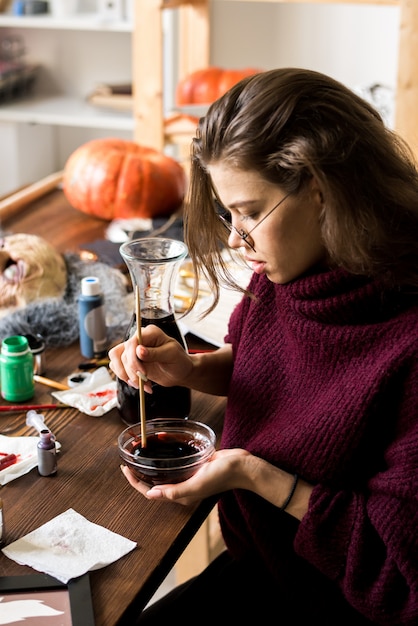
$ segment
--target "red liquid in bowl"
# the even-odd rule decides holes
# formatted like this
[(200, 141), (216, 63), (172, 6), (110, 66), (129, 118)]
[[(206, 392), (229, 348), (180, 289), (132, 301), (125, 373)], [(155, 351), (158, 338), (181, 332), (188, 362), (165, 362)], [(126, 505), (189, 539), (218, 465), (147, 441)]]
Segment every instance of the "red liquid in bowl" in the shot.
[[(141, 436), (136, 426), (126, 430), (121, 436), (124, 440), (120, 442), (120, 456), (136, 478), (150, 485), (181, 482), (188, 479), (197, 471), (199, 467), (211, 457), (214, 452), (215, 435), (203, 434), (197, 430), (185, 432), (163, 427), (158, 428), (153, 432), (147, 433), (146, 446), (142, 446)], [(171, 420), (161, 420), (167, 422)]]
[(191, 439), (186, 435), (161, 432), (162, 433), (152, 434), (147, 436), (146, 447), (142, 447), (142, 443), (141, 438), (135, 440), (125, 449), (137, 458), (172, 459), (190, 456), (199, 452), (202, 448), (201, 442)]

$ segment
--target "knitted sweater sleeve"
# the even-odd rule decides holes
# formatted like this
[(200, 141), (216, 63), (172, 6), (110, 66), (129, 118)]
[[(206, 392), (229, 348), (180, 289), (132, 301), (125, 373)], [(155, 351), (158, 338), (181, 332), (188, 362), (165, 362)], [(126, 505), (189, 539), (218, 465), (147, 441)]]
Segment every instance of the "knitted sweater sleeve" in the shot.
[[(250, 285), (259, 294), (259, 303), (253, 315), (250, 299), (244, 299), (233, 313), (227, 339), (234, 346), (236, 382), (232, 382), (224, 430), (224, 445), (244, 447), (290, 472), (296, 472), (314, 486), (307, 512), (298, 526), (293, 541), (294, 552), (339, 588), (352, 607), (374, 623), (383, 626), (418, 626), (418, 367), (415, 313), (396, 335), (391, 325), (351, 324), (352, 337), (348, 338), (347, 326), (337, 322), (334, 328), (299, 315), (295, 334), (287, 322), (295, 307), (275, 325), (271, 313), (273, 299), (269, 300), (271, 287), (256, 278)], [(236, 553), (245, 549), (256, 549), (272, 571), (278, 573), (283, 566), (282, 522), (283, 512), (263, 507), (245, 492), (228, 495), (221, 510), (227, 544)], [(272, 410), (268, 421), (254, 423), (250, 391), (257, 386), (273, 395), (279, 409)], [(270, 383), (254, 361), (248, 363), (248, 355), (261, 344), (274, 376)], [(310, 378), (297, 378), (298, 372), (313, 364), (318, 345), (324, 347), (324, 358)], [(266, 412), (271, 402), (265, 399), (267, 392), (256, 397), (261, 412)], [(288, 333), (273, 343), (271, 334), (280, 335), (283, 325)], [(302, 587), (311, 580), (299, 571), (299, 583)], [(386, 345), (388, 360), (376, 360)], [(333, 359), (333, 345), (339, 346), (338, 358)], [(309, 401), (315, 396), (324, 403), (320, 406)], [(326, 420), (323, 415), (335, 413), (335, 419)], [(303, 313), (312, 304), (305, 299)], [(334, 343), (327, 340), (341, 331)], [(346, 298), (343, 303), (343, 313), (347, 311)], [(375, 332), (375, 343), (368, 336)], [(313, 335), (316, 328), (320, 329), (320, 335)], [(316, 410), (315, 421), (310, 413)], [(242, 401), (243, 389), (248, 391)]]
[(378, 624), (404, 626), (415, 626), (418, 622), (418, 417), (416, 400), (418, 388), (418, 369), (416, 360), (403, 387), (396, 432), (391, 443), (387, 446), (384, 463), (379, 472), (372, 476), (355, 490), (339, 491), (319, 484), (315, 487), (310, 499), (309, 508), (299, 527), (294, 543), (296, 552), (337, 583), (352, 606)]

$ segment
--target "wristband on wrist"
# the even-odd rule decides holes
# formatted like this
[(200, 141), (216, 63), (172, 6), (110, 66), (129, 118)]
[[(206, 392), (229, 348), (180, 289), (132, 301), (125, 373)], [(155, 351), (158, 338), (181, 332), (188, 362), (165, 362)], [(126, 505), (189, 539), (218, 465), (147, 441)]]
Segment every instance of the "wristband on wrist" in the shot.
[(289, 493), (286, 499), (280, 508), (280, 510), (285, 511), (289, 504), (295, 492), (297, 486), (298, 480), (298, 474), (294, 474), (293, 478), (293, 482)]

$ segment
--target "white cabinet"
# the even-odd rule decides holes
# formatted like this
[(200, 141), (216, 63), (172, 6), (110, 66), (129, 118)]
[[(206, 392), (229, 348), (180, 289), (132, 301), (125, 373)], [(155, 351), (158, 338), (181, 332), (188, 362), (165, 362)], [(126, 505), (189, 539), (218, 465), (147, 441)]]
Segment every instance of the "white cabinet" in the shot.
[(101, 19), (97, 14), (83, 14), (59, 19), (49, 15), (23, 16), (0, 14), (0, 39), (18, 35), (24, 42), (27, 61), (39, 64), (39, 71), (33, 88), (27, 96), (8, 101), (0, 101), (0, 165), (3, 175), (0, 179), (0, 197), (45, 175), (62, 168), (70, 153), (82, 143), (96, 137), (116, 136), (128, 139), (133, 139), (134, 124), (132, 112), (96, 106), (87, 102), (87, 97), (99, 83), (123, 84), (132, 82), (132, 22)]

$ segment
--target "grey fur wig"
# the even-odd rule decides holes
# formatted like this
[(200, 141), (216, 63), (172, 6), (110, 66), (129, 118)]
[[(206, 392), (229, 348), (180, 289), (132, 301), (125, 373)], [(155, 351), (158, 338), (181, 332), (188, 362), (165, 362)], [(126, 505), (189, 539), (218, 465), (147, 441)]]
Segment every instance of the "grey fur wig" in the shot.
[(78, 255), (73, 253), (67, 253), (63, 255), (67, 268), (67, 283), (65, 291), (61, 298), (50, 298), (31, 302), (25, 308), (14, 311), (0, 319), (0, 341), (9, 336), (14, 335), (41, 334), (45, 340), (46, 347), (63, 347), (71, 344), (79, 339), (78, 299), (81, 287), (81, 279), (87, 276), (96, 276), (100, 281), (104, 297), (109, 345), (123, 338), (132, 315), (132, 298), (128, 291), (128, 284), (125, 276), (118, 270), (100, 262), (83, 262)]

